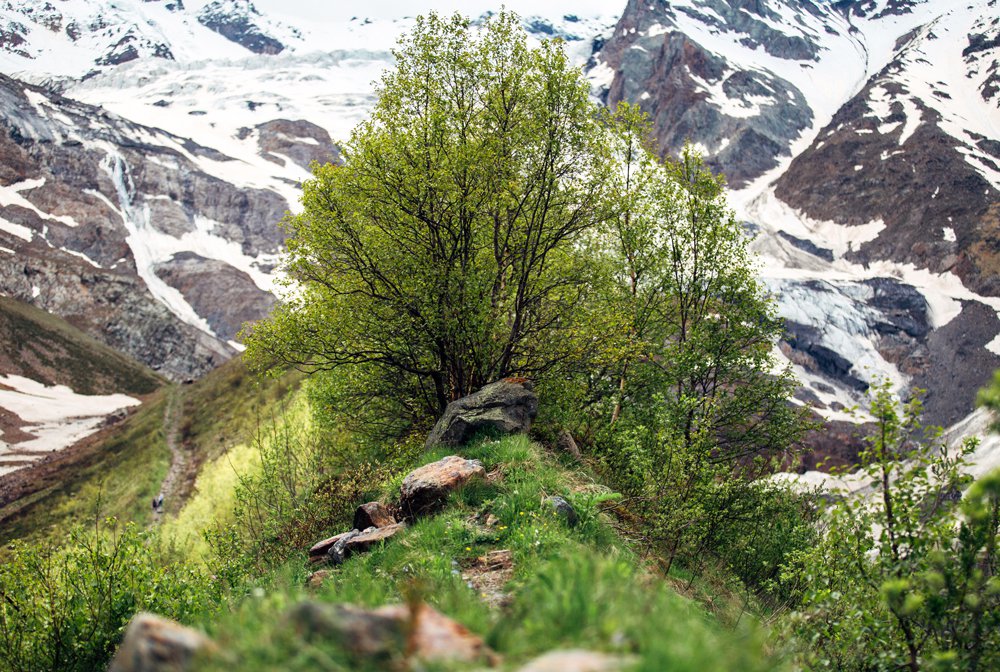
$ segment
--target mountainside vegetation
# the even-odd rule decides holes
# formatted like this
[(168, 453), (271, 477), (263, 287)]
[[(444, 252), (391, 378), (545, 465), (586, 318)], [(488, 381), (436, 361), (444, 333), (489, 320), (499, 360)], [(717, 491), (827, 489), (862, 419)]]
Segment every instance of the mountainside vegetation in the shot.
[[(0, 670), (93, 670), (107, 665), (122, 641), (144, 636), (125, 629), (137, 612), (151, 611), (206, 633), (156, 639), (181, 669), (400, 670), (545, 669), (537, 657), (573, 648), (608, 670), (989, 669), (998, 663), (996, 548), (1000, 492), (996, 473), (969, 487), (961, 461), (918, 424), (919, 402), (900, 407), (884, 388), (871, 403), (877, 429), (860, 468), (873, 496), (825, 499), (766, 478), (793, 455), (808, 422), (791, 399), (794, 381), (772, 354), (782, 326), (756, 273), (747, 235), (725, 202), (723, 179), (710, 173), (693, 147), (662, 161), (649, 144), (649, 122), (635, 107), (597, 108), (557, 40), (531, 50), (515, 16), (502, 11), (474, 29), (463, 17), (422, 17), (396, 51), (397, 68), (382, 79), (375, 111), (343, 148), (343, 166), (317, 166), (304, 188), (303, 213), (287, 217), (289, 292), (270, 319), (245, 328), (247, 364), (280, 377), (256, 379), (235, 362), (191, 385), (170, 388), (130, 419), (113, 440), (130, 462), (101, 462), (60, 493), (61, 510), (26, 507), (0, 569)], [(425, 440), (436, 418), (485, 385), (499, 382), (531, 395), (532, 434), (505, 434), (499, 421), (462, 443)], [(441, 468), (452, 481), (417, 508), (403, 502), (424, 468)], [(163, 512), (150, 512), (148, 500), (160, 484), (173, 483)], [(138, 669), (121, 653), (111, 669)], [(461, 481), (442, 462), (471, 469)]]

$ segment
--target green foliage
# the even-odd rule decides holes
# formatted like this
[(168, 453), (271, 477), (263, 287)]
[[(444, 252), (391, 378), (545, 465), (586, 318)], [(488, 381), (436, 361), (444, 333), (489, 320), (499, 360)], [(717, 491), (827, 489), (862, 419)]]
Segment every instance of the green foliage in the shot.
[(149, 535), (130, 523), (124, 525), (112, 518), (101, 521), (98, 516), (93, 529), (74, 528), (68, 547), (58, 551), (41, 544), (13, 543), (6, 561), (0, 567), (0, 671), (90, 671), (104, 668), (113, 653), (129, 620), (138, 611), (146, 610), (183, 620), (207, 613), (219, 600), (218, 584), (196, 570), (168, 562), (152, 550)]
[[(640, 670), (773, 669), (753, 632), (726, 633), (694, 603), (678, 596), (660, 579), (639, 569), (639, 562), (610, 529), (599, 506), (618, 498), (585, 482), (582, 474), (564, 469), (523, 436), (487, 439), (467, 447), (464, 454), (482, 460), (492, 479), (456, 493), (442, 513), (418, 521), (395, 538), (335, 568), (316, 592), (305, 589), (301, 554), (246, 596), (242, 603), (210, 625), (210, 633), (227, 653), (208, 663), (209, 669), (292, 670), (385, 670), (384, 662), (352, 660), (334, 638), (311, 638), (287, 622), (284, 611), (302, 599), (377, 607), (389, 603), (422, 599), (482, 637), (515, 669), (531, 658), (554, 649), (574, 647), (632, 655)], [(507, 606), (495, 610), (484, 601), (483, 586), (470, 585), (467, 575), (477, 558), (495, 549), (510, 549), (513, 560), (512, 577), (495, 585)], [(591, 511), (579, 511), (585, 522), (571, 528), (542, 505), (543, 496), (558, 494)], [(466, 664), (428, 665), (399, 660), (418, 669), (464, 670), (480, 668)], [(421, 462), (440, 458), (438, 453), (425, 456)]]
[(259, 468), (238, 475), (232, 523), (208, 529), (203, 533), (211, 549), (213, 570), (232, 587), (241, 586), (248, 579), (260, 576), (318, 538), (327, 528), (348, 525), (357, 504), (375, 493), (385, 481), (394, 477), (412, 459), (413, 447), (405, 444), (393, 445), (378, 452), (368, 451), (344, 434), (318, 431), (287, 422), (274, 422), (260, 428), (253, 442), (259, 457)]
[(668, 570), (675, 557), (699, 558), (707, 551), (730, 548), (735, 532), (786, 496), (752, 484), (755, 478), (773, 468), (774, 461), (789, 452), (803, 429), (803, 415), (788, 402), (795, 385), (789, 370), (777, 372), (771, 349), (783, 329), (773, 304), (755, 273), (747, 236), (725, 203), (723, 180), (711, 174), (693, 149), (687, 147), (677, 161), (659, 162), (645, 146), (648, 122), (635, 108), (621, 103), (608, 122), (621, 169), (610, 185), (616, 205), (610, 224), (598, 230), (591, 242), (595, 263), (604, 273), (599, 296), (616, 325), (611, 331), (602, 372), (583, 371), (574, 388), (564, 382), (555, 387), (565, 408), (563, 418), (588, 421), (581, 433), (592, 441), (612, 483), (636, 500), (648, 540), (666, 555)]
[(530, 50), (516, 16), (502, 11), (473, 32), (465, 18), (421, 17), (395, 53), (397, 69), (384, 75), (370, 119), (356, 127), (344, 149), (344, 166), (314, 166), (314, 178), (304, 184), (303, 213), (286, 220), (289, 253), (286, 268), (297, 292), (246, 336), (248, 358), (258, 366), (293, 365), (312, 371), (333, 371), (322, 380), (323, 395), (343, 425), (373, 424), (396, 436), (412, 423), (438, 414), (448, 402), (508, 375), (543, 376), (592, 343), (577, 337), (590, 268), (580, 246), (583, 234), (604, 217), (605, 177), (609, 169), (600, 126), (584, 80), (555, 40)]
[(969, 479), (962, 473), (966, 457), (977, 443), (969, 439), (954, 454), (939, 440), (939, 432), (925, 429), (919, 424), (919, 399), (900, 406), (885, 384), (874, 388), (872, 408), (877, 428), (862, 456), (860, 475), (871, 483), (871, 496), (852, 496), (834, 501), (829, 508), (823, 537), (814, 548), (798, 553), (788, 571), (788, 578), (802, 586), (802, 605), (787, 624), (800, 649), (801, 662), (810, 669), (877, 670), (908, 669), (994, 670), (1000, 662), (1000, 581), (997, 577), (996, 549), (1000, 501), (1000, 472), (994, 472), (972, 486), (958, 505), (960, 491)]

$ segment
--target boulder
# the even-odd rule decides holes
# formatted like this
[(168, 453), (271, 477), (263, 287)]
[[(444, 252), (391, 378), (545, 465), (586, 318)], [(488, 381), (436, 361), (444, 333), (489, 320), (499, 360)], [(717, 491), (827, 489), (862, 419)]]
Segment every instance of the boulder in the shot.
[(550, 508), (552, 512), (561, 518), (571, 527), (576, 526), (579, 522), (579, 516), (571, 504), (564, 498), (560, 496), (550, 496), (543, 499), (543, 504)]
[(464, 445), (478, 433), (485, 430), (494, 431), (506, 434), (527, 432), (537, 413), (538, 401), (529, 382), (518, 379), (506, 379), (485, 386), (476, 392), (450, 403), (428, 437), (424, 448), (429, 449), (437, 445), (458, 446)]
[(386, 540), (393, 536), (405, 528), (405, 523), (396, 523), (385, 527), (369, 527), (359, 534), (346, 540), (345, 544), (346, 554), (365, 552), (369, 550), (373, 545)]
[(583, 650), (566, 650), (549, 652), (521, 667), (517, 672), (617, 672), (624, 669), (634, 663), (634, 659), (626, 657), (606, 654)]
[(393, 525), (397, 522), (393, 513), (387, 506), (379, 502), (370, 502), (359, 506), (354, 515), (353, 529), (364, 530), (370, 527), (374, 527), (381, 528)]
[(214, 644), (203, 634), (172, 621), (149, 613), (140, 613), (133, 617), (128, 626), (121, 644), (107, 671), (109, 672), (178, 672), (193, 669), (193, 663), (197, 654), (214, 649)]
[(354, 606), (304, 602), (293, 608), (289, 614), (289, 619), (300, 633), (307, 638), (335, 638), (353, 657), (389, 660), (408, 654), (429, 662), (451, 661), (495, 663), (496, 656), (481, 639), (463, 626), (426, 605), (389, 605), (370, 610)]
[(582, 455), (571, 433), (568, 430), (564, 429), (559, 432), (556, 444), (557, 448), (562, 452), (571, 456), (574, 460), (578, 462), (582, 460)]
[(476, 478), (485, 478), (485, 469), (479, 461), (467, 459), (453, 455), (416, 469), (405, 477), (401, 487), (400, 508), (406, 516), (415, 517), (429, 512), (443, 504), (449, 494)]

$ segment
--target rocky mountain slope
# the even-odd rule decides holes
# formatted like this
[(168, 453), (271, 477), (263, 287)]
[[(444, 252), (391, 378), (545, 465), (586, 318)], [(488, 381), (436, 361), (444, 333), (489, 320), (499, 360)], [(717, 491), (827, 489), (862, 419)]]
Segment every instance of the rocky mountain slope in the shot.
[[(1000, 364), (1000, 303), (996, 243), (1000, 181), (1000, 7), (997, 0), (676, 0), (513, 3), (533, 36), (561, 36), (604, 102), (638, 102), (652, 115), (660, 148), (669, 155), (690, 139), (728, 176), (737, 213), (756, 234), (764, 275), (789, 326), (780, 348), (804, 383), (800, 398), (834, 422), (857, 420), (845, 412), (874, 380), (887, 377), (901, 387), (925, 387), (930, 421), (951, 425), (971, 412), (974, 392)], [(16, 254), (0, 254), (3, 291), (62, 315), (174, 378), (196, 375), (233, 353), (236, 327), (268, 309), (280, 236), (273, 224), (296, 205), (297, 186), (311, 161), (338, 160), (335, 142), (367, 114), (378, 73), (392, 62), (391, 47), (417, 10), (399, 1), (373, 7), (318, 6), (297, 0), (9, 2), (0, 3), (0, 70), (17, 78), (3, 80), (4, 174), (0, 183), (0, 245)], [(497, 8), (485, 1), (441, 2), (421, 6), (477, 16)]]
[(774, 290), (788, 325), (788, 336), (780, 346), (807, 387), (801, 396), (835, 420), (874, 379), (887, 377), (901, 386), (928, 388), (927, 409), (930, 421), (950, 425), (970, 412), (975, 392), (1000, 363), (996, 242), (1000, 154), (1000, 100), (998, 96), (1000, 17), (997, 0), (957, 3), (938, 0), (807, 2), (779, 0), (682, 0), (667, 3), (629, 2), (612, 35), (591, 58), (589, 75), (608, 105), (625, 99), (649, 110), (663, 154), (675, 153), (687, 140), (700, 146), (714, 166), (728, 175), (738, 214), (756, 231), (767, 284)]
[(148, 369), (52, 315), (10, 298), (0, 297), (0, 475), (28, 465), (72, 444), (102, 428), (115, 424), (126, 416), (127, 410), (158, 389), (165, 382)]

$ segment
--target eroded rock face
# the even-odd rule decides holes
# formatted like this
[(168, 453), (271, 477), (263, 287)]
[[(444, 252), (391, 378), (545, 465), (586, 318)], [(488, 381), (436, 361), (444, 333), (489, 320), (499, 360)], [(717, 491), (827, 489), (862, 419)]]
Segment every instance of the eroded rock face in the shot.
[(609, 107), (623, 101), (638, 105), (650, 114), (661, 155), (676, 155), (688, 140), (700, 144), (707, 153), (707, 164), (716, 171), (725, 173), (730, 184), (738, 188), (776, 166), (780, 157), (790, 155), (789, 144), (812, 123), (813, 113), (802, 93), (793, 84), (763, 69), (751, 71), (731, 65), (725, 58), (706, 49), (679, 29), (680, 12), (696, 14), (695, 19), (722, 32), (742, 34), (741, 43), (752, 48), (759, 48), (778, 58), (809, 61), (819, 49), (817, 44), (800, 35), (782, 33), (771, 26), (775, 15), (765, 3), (739, 3), (726, 0), (707, 0), (705, 13), (670, 3), (650, 3), (643, 0), (630, 0), (611, 38), (604, 43), (594, 61), (614, 74), (604, 98)]
[(462, 625), (424, 604), (412, 607), (405, 605), (388, 605), (371, 611), (351, 605), (337, 605), (306, 602), (295, 606), (289, 613), (289, 621), (306, 637), (335, 637), (354, 657), (382, 660), (394, 658), (405, 653), (429, 662), (457, 661), (464, 662), (494, 662), (497, 658), (482, 640)]
[(282, 166), (287, 158), (308, 171), (313, 161), (321, 164), (332, 163), (341, 163), (342, 159), (339, 150), (334, 144), (327, 131), (318, 125), (302, 120), (276, 119), (255, 126), (258, 133), (258, 145), (261, 155)]
[[(7, 295), (63, 317), (91, 335), (173, 379), (180, 380), (200, 376), (236, 353), (228, 343), (244, 321), (262, 318), (273, 304), (273, 299), (241, 271), (222, 262), (183, 252), (165, 260), (145, 258), (157, 251), (145, 238), (163, 234), (177, 240), (194, 233), (237, 243), (246, 263), (277, 253), (284, 239), (277, 225), (289, 204), (275, 191), (240, 187), (203, 172), (192, 156), (225, 163), (229, 158), (181, 138), (125, 121), (106, 112), (0, 75), (0, 185), (9, 195), (0, 207), (0, 218), (10, 224), (0, 227), (0, 284)], [(165, 298), (168, 288), (177, 289), (197, 316), (209, 323), (208, 331)], [(158, 279), (165, 282), (161, 288), (149, 283)]]
[(258, 23), (261, 15), (249, 0), (215, 0), (204, 7), (197, 18), (201, 24), (254, 53), (271, 55), (280, 53), (285, 47), (279, 40), (265, 33)]
[(249, 275), (221, 261), (205, 258), (190, 252), (177, 253), (170, 261), (154, 265), (156, 275), (181, 293), (190, 305), (205, 319), (216, 334), (223, 338), (234, 339), (244, 323), (258, 320), (269, 313), (276, 303), (274, 295), (259, 288)]
[(485, 469), (478, 460), (470, 460), (453, 455), (419, 468), (407, 475), (401, 486), (400, 508), (406, 516), (414, 517), (431, 512), (441, 506), (451, 493), (475, 479), (485, 477)]
[(133, 618), (127, 629), (121, 645), (109, 667), (107, 672), (181, 672), (194, 669), (194, 662), (199, 653), (210, 651), (215, 648), (211, 641), (201, 633), (170, 620), (148, 613), (140, 613)]
[(379, 502), (369, 502), (358, 507), (355, 513), (353, 524), (354, 529), (364, 530), (371, 527), (381, 528), (393, 525), (397, 522), (393, 513), (386, 505)]
[(450, 403), (428, 437), (425, 445), (428, 449), (438, 445), (463, 446), (479, 432), (494, 431), (506, 434), (527, 432), (537, 413), (538, 400), (529, 383), (504, 380), (484, 386), (477, 392)]

